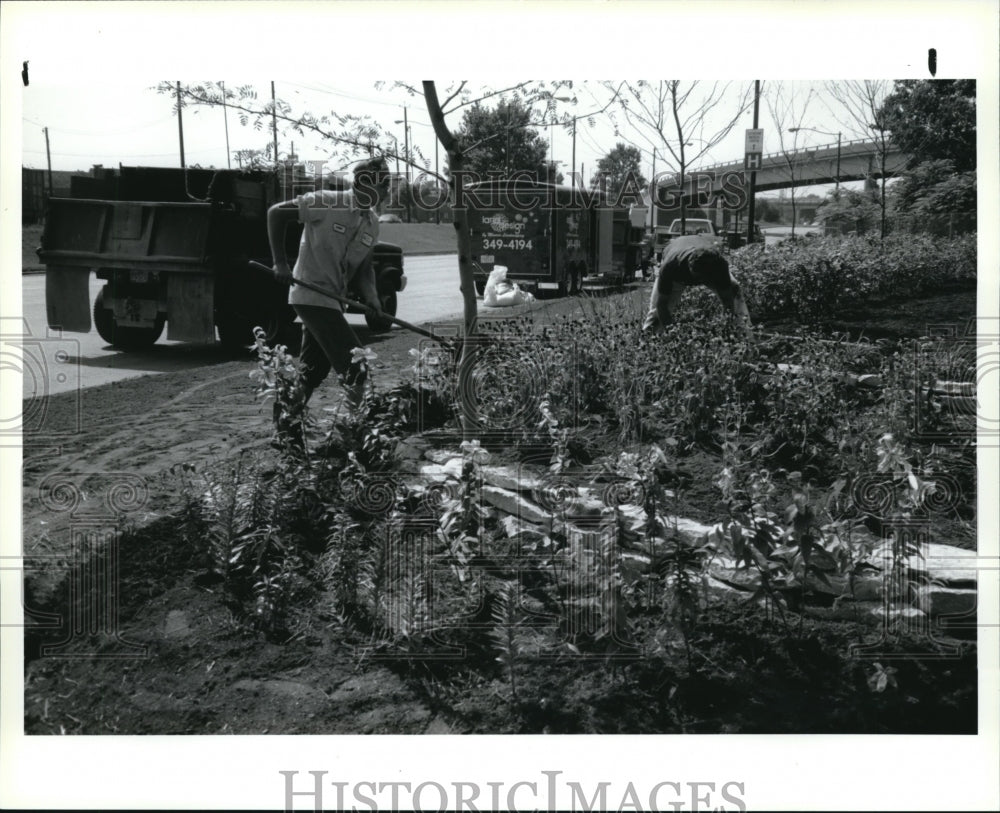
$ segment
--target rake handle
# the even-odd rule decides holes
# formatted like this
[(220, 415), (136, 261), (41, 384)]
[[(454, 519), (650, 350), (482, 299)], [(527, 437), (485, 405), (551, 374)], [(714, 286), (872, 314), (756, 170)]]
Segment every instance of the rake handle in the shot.
[(319, 286), (278, 273), (275, 269), (261, 263), (252, 260), (248, 263), (255, 269), (269, 273), (277, 280), (287, 285), (297, 285), (325, 296), (347, 306), (351, 306), (359, 308), (366, 314), (385, 319), (403, 328), (436, 341), (453, 350), (453, 343), (425, 329), (401, 319), (384, 313), (380, 310), (361, 302), (348, 297), (335, 294)]

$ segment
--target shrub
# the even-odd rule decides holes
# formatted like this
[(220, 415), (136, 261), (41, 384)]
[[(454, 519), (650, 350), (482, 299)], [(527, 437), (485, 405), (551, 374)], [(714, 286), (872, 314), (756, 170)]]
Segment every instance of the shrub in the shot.
[(787, 241), (765, 250), (757, 245), (732, 253), (730, 261), (733, 272), (741, 284), (751, 312), (757, 320), (793, 314), (803, 321), (829, 318), (865, 303), (930, 292), (947, 283), (973, 281), (976, 277), (976, 237), (974, 233), (946, 240), (916, 233), (912, 235), (892, 235), (880, 241), (876, 236), (816, 238), (804, 241)]

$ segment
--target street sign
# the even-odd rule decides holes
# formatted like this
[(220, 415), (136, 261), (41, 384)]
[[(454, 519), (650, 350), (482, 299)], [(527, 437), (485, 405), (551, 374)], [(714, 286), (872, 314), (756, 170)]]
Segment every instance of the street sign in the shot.
[(761, 169), (763, 149), (763, 129), (756, 128), (746, 130), (744, 171), (755, 171)]

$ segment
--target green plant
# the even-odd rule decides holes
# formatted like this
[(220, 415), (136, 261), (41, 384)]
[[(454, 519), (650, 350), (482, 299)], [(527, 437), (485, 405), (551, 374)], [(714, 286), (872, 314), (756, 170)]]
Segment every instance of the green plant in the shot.
[(461, 476), (458, 481), (458, 498), (447, 501), (438, 522), (438, 537), (449, 550), (452, 570), (463, 584), (470, 576), (470, 562), (476, 551), (482, 550), (483, 512), (480, 497), (482, 482), (479, 467), (489, 460), (489, 453), (481, 447), (478, 440), (462, 441), (463, 463)]
[(496, 661), (503, 665), (506, 670), (510, 689), (510, 704), (516, 707), (518, 703), (517, 678), (517, 659), (521, 651), (517, 636), (520, 619), (517, 584), (513, 582), (504, 582), (492, 596), (491, 609), (492, 626), (487, 633), (497, 653)]
[(257, 366), (250, 374), (251, 379), (256, 382), (256, 394), (264, 400), (272, 400), (278, 442), (285, 453), (298, 453), (302, 448), (302, 440), (308, 425), (309, 417), (305, 396), (305, 386), (299, 361), (282, 344), (272, 347), (267, 344), (266, 333), (261, 327), (254, 327), (255, 342), (253, 348), (257, 355)]

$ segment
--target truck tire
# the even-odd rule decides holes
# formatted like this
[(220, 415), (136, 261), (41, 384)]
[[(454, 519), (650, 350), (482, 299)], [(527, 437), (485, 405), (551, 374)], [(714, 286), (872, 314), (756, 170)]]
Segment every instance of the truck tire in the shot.
[[(395, 316), (397, 309), (397, 295), (395, 291), (379, 294), (381, 311), (389, 316)], [(374, 333), (384, 333), (391, 329), (393, 322), (387, 319), (381, 318), (366, 314), (365, 319), (370, 330)]]
[(117, 349), (128, 351), (145, 349), (153, 345), (162, 333), (165, 321), (163, 314), (158, 314), (153, 327), (149, 328), (119, 327), (116, 321), (112, 310), (104, 306), (104, 292), (103, 287), (95, 299), (93, 311), (94, 322), (98, 333), (106, 342)]
[(486, 281), (477, 279), (473, 281), (474, 283), (477, 296), (483, 297), (485, 293)]

